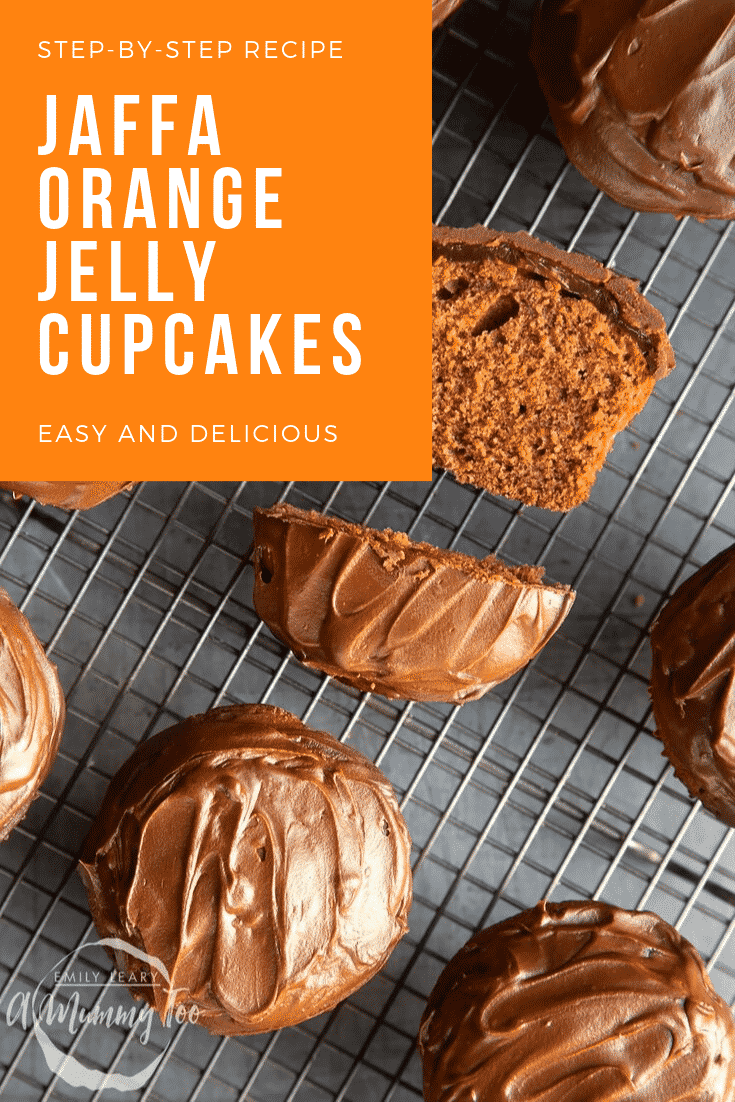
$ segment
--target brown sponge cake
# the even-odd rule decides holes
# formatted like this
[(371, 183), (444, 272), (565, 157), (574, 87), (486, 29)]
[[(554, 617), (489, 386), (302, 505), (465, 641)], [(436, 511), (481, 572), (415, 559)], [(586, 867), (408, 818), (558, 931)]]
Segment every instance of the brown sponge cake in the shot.
[(675, 366), (662, 315), (637, 291), (637, 284), (583, 255), (565, 253), (524, 233), (503, 234), (479, 226), (469, 229), (433, 228), (433, 449), (435, 465), (451, 471), (457, 479), (530, 505), (565, 511), (586, 499), (616, 435), (643, 406), (657, 381)]
[(575, 597), (566, 586), (542, 583), (543, 568), (523, 566), (511, 568), (492, 556), (482, 560), (413, 541), (404, 533), (380, 531), (283, 504), (254, 512), (254, 608), (277, 637), (307, 666), (317, 668), (362, 691), (375, 691), (388, 697), (461, 703), (477, 698), (518, 671), (545, 645), (566, 617)]

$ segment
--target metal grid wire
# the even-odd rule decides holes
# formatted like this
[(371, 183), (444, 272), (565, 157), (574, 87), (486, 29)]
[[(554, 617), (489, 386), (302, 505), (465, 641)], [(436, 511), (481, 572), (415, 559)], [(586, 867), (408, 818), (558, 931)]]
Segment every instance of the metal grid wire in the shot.
[[(422, 1093), (414, 1039), (426, 997), (445, 963), (475, 930), (548, 896), (554, 899), (599, 897), (623, 906), (651, 908), (679, 927), (708, 961), (715, 986), (732, 1004), (735, 996), (735, 838), (688, 798), (651, 735), (647, 627), (670, 592), (697, 567), (735, 540), (735, 235), (728, 224), (631, 214), (595, 191), (565, 162), (525, 59), (531, 3), (469, 0), (435, 37), (435, 219), (460, 226), (482, 221), (502, 229), (529, 229), (561, 246), (585, 251), (637, 279), (666, 318), (679, 364), (628, 430), (621, 433), (588, 503), (563, 516), (490, 497), (437, 474), (432, 484), (148, 483), (85, 514), (69, 514), (0, 496), (0, 582), (24, 610), (56, 663), (69, 701), (62, 749), (36, 803), (0, 849), (0, 1097), (16, 1102), (61, 1099), (170, 1100), (174, 1102), (415, 1102)], [(126, 1092), (72, 1086), (49, 1070), (36, 1039), (21, 1019), (7, 1025), (7, 1010), (18, 993), (50, 989), (58, 961), (95, 937), (75, 865), (79, 848), (110, 779), (140, 739), (196, 711), (240, 701), (274, 703), (352, 743), (378, 763), (396, 788), (412, 836), (415, 895), (409, 932), (379, 976), (329, 1014), (271, 1036), (219, 1039), (194, 1026), (153, 1029), (146, 1048), (126, 1027), (57, 1029), (55, 1041), (90, 1066), (131, 1074), (168, 1045), (146, 1086)], [(553, 579), (574, 585), (579, 596), (562, 630), (528, 668), (481, 700), (461, 707), (404, 703), (350, 691), (291, 660), (252, 612), (250, 568), (243, 561), (252, 536), (252, 508), (284, 500), (478, 555), (496, 552), (512, 563), (541, 562)], [(84, 949), (76, 964), (109, 975), (109, 963), (100, 949)], [(95, 985), (79, 991), (87, 1007), (100, 995)]]

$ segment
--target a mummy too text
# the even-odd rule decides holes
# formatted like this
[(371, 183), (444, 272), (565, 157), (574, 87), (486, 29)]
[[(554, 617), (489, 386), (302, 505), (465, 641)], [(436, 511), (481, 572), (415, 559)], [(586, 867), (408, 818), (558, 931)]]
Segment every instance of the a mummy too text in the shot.
[[(169, 167), (164, 222), (161, 195), (155, 199), (146, 166), (126, 170), (122, 188), (106, 168), (84, 167), (77, 175), (59, 167), (44, 168), (40, 175), (40, 221), (51, 231), (68, 226), (71, 209), (80, 209), (73, 188), (81, 189), (82, 230), (122, 228), (123, 232), (137, 226), (199, 229), (203, 209), (217, 228), (229, 232), (242, 224), (244, 184), (239, 170), (229, 166), (202, 172), (196, 167)], [(343, 375), (354, 375), (361, 366), (361, 353), (352, 336), (362, 328), (359, 316), (347, 310), (327, 320), (317, 313), (238, 315), (234, 334), (229, 313), (212, 313), (207, 352), (198, 365), (184, 338), (194, 335), (194, 322), (187, 313), (176, 311), (167, 317), (163, 326), (164, 367), (170, 375), (185, 375), (198, 368), (204, 375), (219, 372), (261, 374), (261, 366), (272, 374), (317, 375), (324, 369)], [(47, 239), (45, 288), (37, 293), (40, 303), (57, 299), (57, 272), (62, 264), (68, 265), (71, 302), (174, 302), (174, 292), (159, 287), (159, 240), (147, 240), (146, 292), (135, 290), (135, 278), (124, 270), (124, 239), (103, 242), (87, 237), (65, 243), (69, 256), (63, 256), (58, 241)], [(144, 312), (80, 314), (80, 369), (90, 375), (102, 375), (111, 368), (111, 325), (119, 326), (122, 339), (122, 373), (135, 374), (136, 356), (152, 347), (155, 322)], [(114, 95), (110, 104), (114, 125), (113, 157), (125, 155), (126, 136), (137, 129), (136, 111), (150, 109), (152, 157), (163, 156), (164, 135), (176, 127), (177, 95), (151, 95), (149, 108), (141, 108), (139, 95)], [(276, 179), (283, 174), (280, 167), (256, 167), (245, 195), (248, 209), (254, 210), (255, 230), (271, 231), (283, 229)], [(40, 367), (47, 375), (59, 375), (73, 369), (64, 338), (69, 335), (69, 322), (62, 312), (48, 312), (40, 320)], [(208, 240), (199, 252), (191, 239), (164, 243), (176, 253), (175, 262), (192, 275), (188, 294), (194, 302), (205, 301), (207, 276), (216, 264), (216, 240)], [(188, 157), (220, 157), (220, 146), (212, 96), (198, 94), (188, 128)], [(83, 152), (103, 156), (93, 95), (78, 95), (68, 146), (69, 157)], [(57, 96), (46, 95), (46, 143), (38, 148), (39, 157), (49, 157), (67, 143), (57, 131)], [(279, 363), (271, 343), (276, 330), (288, 326), (292, 359)], [(109, 249), (109, 285), (102, 288), (93, 263), (101, 248)], [(248, 341), (245, 355), (237, 341)]]

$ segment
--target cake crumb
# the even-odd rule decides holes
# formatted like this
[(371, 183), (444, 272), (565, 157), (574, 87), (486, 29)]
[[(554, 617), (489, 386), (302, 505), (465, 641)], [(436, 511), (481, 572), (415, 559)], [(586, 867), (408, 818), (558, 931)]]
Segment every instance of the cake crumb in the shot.
[(401, 561), (405, 558), (405, 552), (394, 547), (383, 545), (374, 548), (383, 561), (382, 562), (383, 567), (386, 571), (390, 572), (400, 565)]
[(639, 608), (643, 606), (645, 602), (645, 596), (642, 594), (637, 594), (633, 599), (633, 603), (636, 608)]

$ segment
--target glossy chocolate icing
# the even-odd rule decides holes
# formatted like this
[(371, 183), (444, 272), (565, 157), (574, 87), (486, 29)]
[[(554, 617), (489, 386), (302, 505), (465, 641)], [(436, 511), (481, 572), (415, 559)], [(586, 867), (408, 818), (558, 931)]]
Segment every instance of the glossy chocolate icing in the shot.
[(694, 798), (699, 798), (708, 809), (730, 826), (735, 826), (735, 547), (731, 547), (702, 567), (679, 588), (661, 612), (651, 631), (652, 661), (651, 693), (658, 734), (678, 776)]
[(408, 540), (406, 534), (378, 531), (279, 504), (269, 510), (254, 510), (254, 605), (270, 629), (305, 665), (321, 670), (362, 691), (375, 691), (389, 697), (461, 703), (478, 698), (495, 685), (513, 675), (541, 649), (565, 619), (575, 597), (566, 587), (540, 584), (541, 568), (519, 568), (519, 576), (492, 557), (482, 561)]
[(731, 1102), (735, 1097), (735, 1028), (728, 1006), (714, 991), (699, 954), (672, 927), (652, 913), (626, 911), (601, 903), (543, 903), (474, 936), (448, 964), (430, 997), (420, 1028), (419, 1047), (424, 1059), (424, 1095), (426, 1102), (689, 1102)]
[(638, 210), (690, 214), (702, 218), (735, 218), (735, 6), (731, 0), (543, 0), (538, 9), (531, 55), (558, 134), (569, 158), (590, 181), (620, 203)]
[(438, 26), (463, 3), (463, 0), (432, 0), (432, 30)]
[(12, 602), (5, 590), (0, 589), (0, 840), (4, 839), (25, 813), (50, 769), (57, 751), (64, 724), (65, 704), (55, 667), (47, 658), (28, 621)]
[[(84, 846), (80, 868), (98, 932), (124, 940), (164, 962), (171, 984), (131, 986), (132, 993), (153, 1005), (162, 1018), (176, 1006), (197, 1007), (199, 1022), (215, 1034), (256, 1034), (299, 1022), (329, 1009), (375, 975), (405, 931), (411, 899), (410, 840), (391, 787), (380, 771), (359, 753), (322, 732), (309, 729), (290, 713), (266, 705), (239, 705), (193, 717), (143, 742), (114, 778)], [(140, 961), (118, 950), (116, 964), (128, 974), (140, 968)]]
[(130, 481), (116, 482), (53, 482), (0, 482), (0, 489), (10, 490), (16, 498), (26, 494), (44, 505), (50, 505), (69, 510), (89, 509), (107, 500), (123, 490), (131, 489), (134, 483)]

